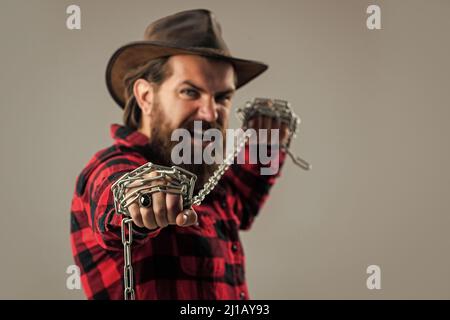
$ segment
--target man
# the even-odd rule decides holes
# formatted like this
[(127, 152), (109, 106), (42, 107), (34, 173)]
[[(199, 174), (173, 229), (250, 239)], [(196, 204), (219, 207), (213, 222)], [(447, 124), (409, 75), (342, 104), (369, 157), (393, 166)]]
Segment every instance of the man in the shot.
[[(123, 217), (115, 212), (111, 185), (125, 174), (150, 161), (158, 165), (171, 166), (171, 150), (174, 145), (170, 138), (172, 130), (184, 128), (194, 135), (194, 121), (202, 121), (203, 129), (216, 128), (223, 132), (228, 125), (229, 116), (232, 111), (231, 101), (235, 91), (267, 69), (266, 64), (232, 57), (221, 35), (221, 28), (212, 13), (206, 10), (190, 10), (168, 16), (150, 24), (145, 33), (145, 40), (126, 45), (117, 50), (110, 60), (107, 69), (107, 86), (113, 98), (124, 111), (124, 125), (112, 125), (111, 134), (115, 141), (113, 145), (96, 153), (78, 177), (71, 209), (71, 238), (74, 258), (81, 271), (81, 278), (84, 290), (89, 299), (124, 299), (123, 273), (124, 261), (121, 237), (121, 221)], [(238, 231), (249, 229), (256, 215), (267, 198), (269, 190), (278, 175), (260, 175), (260, 164), (233, 164), (201, 205), (184, 211), (181, 196), (159, 192), (154, 193), (145, 205), (137, 201), (129, 206), (133, 227), (132, 263), (134, 272), (133, 288), (136, 299), (249, 299), (245, 278), (245, 261)], [(199, 191), (218, 165), (180, 165), (198, 176), (195, 192)], [(254, 117), (247, 126), (256, 129), (280, 129), (279, 123), (267, 117)], [(279, 135), (281, 143), (285, 142), (289, 130), (283, 126)], [(286, 157), (283, 151), (276, 160), (280, 166)], [(163, 179), (157, 183), (168, 183)]]

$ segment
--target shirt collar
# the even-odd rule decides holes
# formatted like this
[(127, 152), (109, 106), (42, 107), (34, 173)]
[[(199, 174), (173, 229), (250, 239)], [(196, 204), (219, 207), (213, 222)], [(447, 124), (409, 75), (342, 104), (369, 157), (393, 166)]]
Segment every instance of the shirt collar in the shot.
[(112, 124), (110, 128), (110, 132), (111, 136), (115, 141), (115, 143), (129, 147), (144, 146), (148, 144), (148, 137), (138, 131), (137, 131), (125, 126), (117, 124)]

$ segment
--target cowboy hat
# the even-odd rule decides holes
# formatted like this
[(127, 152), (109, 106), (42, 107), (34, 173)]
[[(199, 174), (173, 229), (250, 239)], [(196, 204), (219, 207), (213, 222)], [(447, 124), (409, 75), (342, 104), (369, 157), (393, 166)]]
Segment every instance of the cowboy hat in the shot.
[(128, 71), (137, 67), (153, 59), (180, 54), (192, 54), (222, 59), (232, 63), (237, 75), (236, 90), (262, 73), (268, 68), (266, 64), (256, 61), (241, 59), (232, 56), (222, 37), (220, 25), (213, 13), (205, 9), (195, 9), (181, 12), (159, 19), (148, 26), (145, 31), (143, 41), (132, 42), (117, 49), (108, 62), (106, 73), (106, 84), (112, 97), (122, 109), (125, 105), (125, 90), (124, 77)]

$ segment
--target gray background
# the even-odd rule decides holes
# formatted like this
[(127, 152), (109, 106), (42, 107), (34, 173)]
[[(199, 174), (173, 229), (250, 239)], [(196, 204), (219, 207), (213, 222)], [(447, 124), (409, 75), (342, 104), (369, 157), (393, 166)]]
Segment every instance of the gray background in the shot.
[[(242, 234), (247, 260), (247, 275), (251, 296), (256, 299), (337, 299), (450, 298), (449, 216), (450, 158), (448, 139), (450, 132), (449, 56), (450, 2), (446, 1), (101, 1), (34, 1), (0, 0), (0, 38), (1, 172), (0, 298), (84, 299), (83, 291), (66, 289), (66, 267), (73, 263), (69, 239), (69, 210), (76, 177), (93, 153), (110, 144), (109, 124), (121, 121), (121, 113), (107, 93), (104, 82), (106, 61), (115, 49), (126, 42), (140, 39), (147, 24), (155, 19), (181, 10), (204, 7), (214, 11), (221, 22), (226, 40), (235, 55), (268, 62), (270, 70), (240, 91), (234, 101), (238, 105), (256, 96), (278, 97), (289, 100), (303, 120), (299, 137), (292, 148), (313, 164), (313, 170), (305, 173), (288, 161), (282, 176), (251, 231)], [(382, 30), (369, 31), (366, 27), (366, 9), (369, 4), (381, 5)], [(66, 30), (66, 7), (71, 4), (81, 5), (82, 30)], [(381, 266), (382, 290), (366, 289), (366, 267), (373, 264)]]

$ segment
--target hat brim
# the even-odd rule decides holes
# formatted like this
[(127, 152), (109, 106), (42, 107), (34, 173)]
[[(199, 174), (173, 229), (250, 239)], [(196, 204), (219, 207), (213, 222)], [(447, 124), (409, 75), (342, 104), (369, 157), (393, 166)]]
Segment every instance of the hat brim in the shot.
[(268, 69), (268, 65), (257, 61), (242, 59), (222, 54), (211, 50), (200, 48), (183, 48), (160, 43), (153, 41), (140, 41), (130, 43), (119, 48), (111, 57), (108, 63), (106, 71), (106, 82), (108, 90), (116, 103), (123, 109), (125, 105), (125, 94), (124, 77), (128, 71), (153, 59), (180, 54), (192, 54), (222, 59), (232, 63), (237, 74), (237, 80), (236, 89), (241, 87)]

